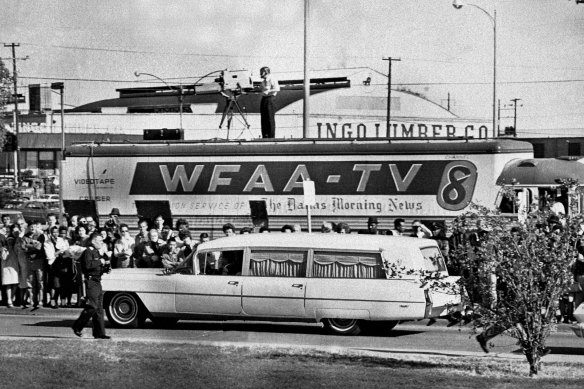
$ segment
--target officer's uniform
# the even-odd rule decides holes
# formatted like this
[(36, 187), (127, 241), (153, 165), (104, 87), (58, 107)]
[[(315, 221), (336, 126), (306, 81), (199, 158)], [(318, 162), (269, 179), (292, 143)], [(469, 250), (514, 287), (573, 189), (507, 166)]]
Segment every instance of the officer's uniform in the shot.
[(85, 307), (79, 317), (75, 322), (73, 326), (73, 330), (80, 333), (91, 318), (93, 322), (93, 336), (96, 338), (103, 338), (106, 336), (104, 322), (103, 296), (103, 292), (101, 284), (102, 266), (99, 251), (93, 247), (88, 247), (84, 252), (81, 258), (81, 266), (87, 280), (87, 288), (86, 292), (87, 302)]

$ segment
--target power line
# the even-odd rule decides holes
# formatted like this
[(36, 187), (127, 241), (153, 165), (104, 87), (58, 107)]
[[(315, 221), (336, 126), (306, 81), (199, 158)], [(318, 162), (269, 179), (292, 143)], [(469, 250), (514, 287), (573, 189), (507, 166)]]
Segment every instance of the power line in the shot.
[[(44, 48), (54, 48), (68, 50), (90, 51), (129, 54), (143, 54), (169, 56), (201, 57), (222, 58), (257, 58), (257, 55), (234, 54), (218, 54), (195, 52), (185, 52), (163, 51), (107, 48), (65, 45), (41, 45), (33, 43), (20, 43), (23, 45)], [(444, 59), (408, 57), (402, 57), (409, 62), (423, 62), (468, 65), (477, 65), (484, 66), (483, 62), (473, 62), (463, 61), (456, 59)], [(544, 68), (548, 70), (554, 67), (544, 66), (537, 66), (521, 64), (517, 65), (499, 64), (499, 68)], [(378, 60), (377, 56), (344, 55), (345, 58), (365, 60), (364, 59)], [(295, 58), (299, 56), (266, 55), (262, 55), (263, 58), (274, 58), (278, 59)], [(557, 69), (568, 70), (566, 69), (577, 70), (584, 70), (584, 67), (575, 67), (571, 68), (561, 67), (557, 67)], [(312, 58), (330, 58), (330, 56), (323, 56), (321, 57), (315, 56)]]
[[(24, 76), (18, 76), (22, 79), (55, 80), (68, 81), (91, 82), (122, 83), (137, 83), (139, 84), (148, 83), (148, 81), (132, 80), (100, 79), (79, 78), (59, 77)], [(492, 84), (489, 82), (396, 82), (395, 85), (400, 86), (421, 86), (444, 85), (483, 85)], [(573, 83), (584, 82), (584, 79), (567, 79), (565, 80), (542, 80), (520, 81), (497, 81), (498, 84), (505, 84), (509, 85), (514, 84), (546, 84), (569, 83)], [(199, 78), (199, 76), (190, 76), (186, 77), (164, 78), (168, 80), (186, 80)], [(343, 68), (337, 68), (335, 69), (313, 69), (313, 71), (340, 70)], [(376, 83), (369, 85), (373, 86), (386, 86), (386, 83)], [(354, 68), (345, 68), (349, 70)], [(282, 74), (286, 72), (278, 72)]]

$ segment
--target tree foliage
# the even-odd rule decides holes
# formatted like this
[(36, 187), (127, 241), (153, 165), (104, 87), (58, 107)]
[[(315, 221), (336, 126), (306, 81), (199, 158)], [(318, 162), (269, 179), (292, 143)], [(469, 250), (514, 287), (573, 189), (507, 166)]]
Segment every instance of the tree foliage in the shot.
[(541, 357), (545, 354), (547, 339), (556, 322), (556, 314), (561, 296), (573, 281), (572, 267), (577, 255), (576, 245), (581, 233), (582, 217), (572, 216), (561, 220), (548, 212), (540, 211), (532, 212), (523, 222), (503, 217), (484, 208), (477, 207), (455, 221), (454, 228), (455, 239), (458, 243), (452, 254), (451, 261), (460, 271), (462, 285), (466, 290), (474, 312), (473, 321), (475, 327), (501, 332), (505, 331), (517, 340), (530, 366), (530, 375), (536, 375), (540, 368)]
[(4, 109), (6, 102), (12, 93), (10, 89), (10, 84), (12, 80), (9, 72), (7, 68), (2, 60), (0, 60), (0, 151), (3, 148), (5, 141), (6, 128), (5, 125)]

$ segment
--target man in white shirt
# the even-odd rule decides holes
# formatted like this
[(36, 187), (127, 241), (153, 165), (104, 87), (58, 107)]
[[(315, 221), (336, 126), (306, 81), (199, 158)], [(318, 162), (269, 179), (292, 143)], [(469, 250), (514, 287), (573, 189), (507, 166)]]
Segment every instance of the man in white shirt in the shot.
[(134, 267), (131, 258), (134, 251), (135, 245), (135, 239), (131, 237), (129, 233), (129, 229), (128, 225), (121, 223), (119, 227), (121, 238), (117, 240), (114, 245), (112, 267), (115, 268), (123, 268)]
[(261, 86), (262, 98), (260, 106), (261, 122), (262, 138), (275, 138), (275, 114), (274, 99), (276, 95), (280, 90), (279, 82), (271, 75), (270, 67), (263, 66), (260, 70), (260, 75), (262, 79)]

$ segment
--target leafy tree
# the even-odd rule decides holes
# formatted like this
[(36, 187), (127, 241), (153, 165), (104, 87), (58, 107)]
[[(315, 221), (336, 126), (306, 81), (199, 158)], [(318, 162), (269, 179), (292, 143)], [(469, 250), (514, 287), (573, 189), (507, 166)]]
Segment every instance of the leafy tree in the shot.
[(0, 151), (3, 147), (5, 142), (6, 127), (5, 129), (5, 119), (3, 115), (4, 109), (5, 104), (11, 94), (10, 84), (12, 80), (10, 74), (3, 61), (0, 59)]
[(487, 352), (489, 339), (505, 331), (512, 337), (516, 338), (530, 366), (530, 376), (538, 375), (541, 365), (541, 358), (547, 354), (546, 340), (555, 326), (559, 299), (573, 281), (572, 266), (577, 256), (576, 244), (581, 232), (580, 227), (583, 221), (580, 216), (568, 216), (562, 222), (549, 212), (539, 211), (530, 213), (524, 221), (506, 218), (484, 208), (477, 207), (472, 211), (457, 219), (454, 226), (456, 240), (459, 244), (451, 253), (453, 265), (460, 269), (461, 283), (465, 288), (474, 311), (473, 326), (484, 330), (476, 337)]

